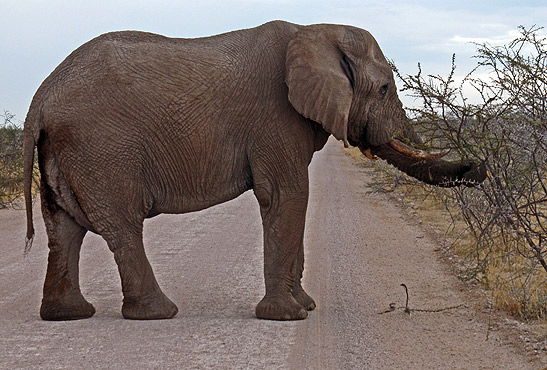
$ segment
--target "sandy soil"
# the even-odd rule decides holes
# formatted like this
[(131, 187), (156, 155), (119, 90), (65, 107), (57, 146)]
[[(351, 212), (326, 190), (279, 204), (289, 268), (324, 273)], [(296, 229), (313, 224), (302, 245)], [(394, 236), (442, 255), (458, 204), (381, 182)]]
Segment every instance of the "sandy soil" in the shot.
[[(367, 194), (365, 184), (372, 180), (365, 170), (354, 165), (338, 143), (331, 141), (324, 150), (316, 154), (310, 169), (311, 190), (306, 237), (306, 258), (305, 285), (318, 304), (307, 320), (296, 322), (261, 321), (254, 318), (254, 306), (263, 296), (262, 261), (262, 233), (258, 206), (250, 191), (235, 200), (201, 212), (183, 215), (161, 215), (145, 223), (145, 246), (158, 280), (164, 291), (179, 307), (179, 314), (172, 320), (138, 322), (121, 318), (121, 287), (113, 257), (100, 237), (90, 234), (85, 238), (81, 261), (81, 287), (86, 298), (95, 305), (97, 312), (91, 319), (68, 322), (44, 322), (38, 316), (47, 258), (47, 244), (43, 222), (36, 216), (37, 233), (33, 250), (23, 259), (24, 211), (0, 210), (0, 368), (5, 369), (291, 369), (542, 369), (544, 356), (533, 353), (520, 344), (518, 332), (500, 324), (496, 317), (491, 323), (485, 303), (452, 276), (447, 265), (441, 261), (438, 246), (420, 226), (383, 195)], [(397, 307), (404, 306), (405, 296), (401, 283), (407, 284), (410, 292), (409, 308), (433, 310), (450, 306), (465, 305), (455, 309), (439, 312), (413, 312), (411, 317), (401, 309), (380, 315), (393, 302)]]

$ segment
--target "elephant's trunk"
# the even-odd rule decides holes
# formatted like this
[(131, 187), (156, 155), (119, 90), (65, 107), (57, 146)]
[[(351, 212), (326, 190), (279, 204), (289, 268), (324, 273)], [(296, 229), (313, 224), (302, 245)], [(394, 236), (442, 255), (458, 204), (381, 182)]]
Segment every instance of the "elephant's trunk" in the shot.
[(408, 146), (397, 140), (394, 140), (388, 143), (373, 148), (363, 154), (370, 155), (371, 153), (383, 159), (400, 170), (417, 179), (428, 184), (444, 187), (452, 187), (462, 185), (470, 187), (477, 185), (483, 181), (487, 176), (486, 166), (484, 162), (479, 164), (471, 161), (450, 162), (440, 159), (440, 158), (448, 153), (444, 152), (433, 153), (415, 149)]

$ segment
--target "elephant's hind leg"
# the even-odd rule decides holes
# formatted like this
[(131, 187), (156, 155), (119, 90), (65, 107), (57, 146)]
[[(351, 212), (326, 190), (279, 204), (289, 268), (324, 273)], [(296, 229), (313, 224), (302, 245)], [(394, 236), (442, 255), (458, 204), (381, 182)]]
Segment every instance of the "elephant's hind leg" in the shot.
[(161, 290), (155, 278), (150, 264), (145, 254), (142, 238), (142, 223), (138, 228), (116, 227), (117, 232), (111, 233), (107, 232), (102, 235), (113, 252), (121, 278), (124, 298), (122, 308), (122, 315), (128, 319), (146, 320), (151, 319), (168, 319), (174, 317), (178, 311), (176, 306)]
[(47, 196), (42, 191), (43, 213), (48, 238), (49, 252), (47, 272), (43, 290), (43, 298), (40, 311), (41, 318), (45, 320), (65, 320), (82, 319), (90, 317), (95, 313), (95, 308), (82, 296), (79, 285), (79, 255), (82, 242), (87, 230), (78, 224), (63, 210), (54, 203), (48, 203)]

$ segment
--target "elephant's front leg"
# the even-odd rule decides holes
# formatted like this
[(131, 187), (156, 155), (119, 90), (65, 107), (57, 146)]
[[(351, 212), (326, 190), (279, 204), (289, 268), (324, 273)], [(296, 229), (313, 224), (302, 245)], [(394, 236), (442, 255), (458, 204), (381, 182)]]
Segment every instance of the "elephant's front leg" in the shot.
[(303, 319), (307, 317), (307, 310), (293, 297), (293, 291), (300, 277), (298, 254), (303, 242), (305, 220), (308, 197), (308, 188), (306, 183), (305, 189), (301, 189), (289, 191), (281, 189), (277, 186), (272, 186), (270, 191), (260, 188), (254, 190), (261, 206), (261, 213), (263, 221), (264, 235), (264, 269), (266, 293), (264, 298), (260, 301), (256, 308), (256, 316), (261, 319), (284, 320), (292, 320)]
[(304, 246), (302, 242), (298, 249), (297, 262), (297, 277), (292, 293), (297, 302), (303, 306), (306, 310), (310, 311), (316, 309), (316, 304), (314, 300), (306, 293), (302, 286), (302, 282), (304, 267)]

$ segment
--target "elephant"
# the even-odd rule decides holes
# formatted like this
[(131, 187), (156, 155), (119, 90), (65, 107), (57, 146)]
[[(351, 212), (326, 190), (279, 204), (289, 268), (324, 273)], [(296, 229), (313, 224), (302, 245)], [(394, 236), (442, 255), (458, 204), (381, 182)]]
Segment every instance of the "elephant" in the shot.
[(303, 240), (309, 189), (308, 168), (314, 152), (321, 150), (331, 134), (346, 146), (358, 147), (367, 157), (378, 157), (419, 180), (438, 186), (472, 186), (486, 179), (485, 163), (465, 161), (448, 162), (440, 158), (444, 153), (419, 150), (420, 137), (413, 130), (398, 95), (393, 73), (377, 42), (369, 32), (352, 26), (321, 24), (304, 26), (275, 20), (257, 27), (196, 39), (170, 38), (155, 34), (135, 31), (110, 32), (97, 37), (72, 52), (42, 83), (33, 97), (24, 125), (24, 188), (27, 222), (27, 247), (32, 244), (34, 233), (31, 190), (34, 156), (38, 156), (41, 208), (48, 238), (49, 256), (39, 316), (45, 320), (85, 319), (95, 314), (95, 307), (84, 298), (79, 287), (79, 257), (82, 241), (88, 231), (98, 234), (106, 241), (118, 267), (123, 292), (122, 315), (128, 319), (167, 319), (177, 315), (178, 307), (162, 292), (145, 253), (142, 236), (144, 219), (161, 214), (194, 212), (235, 198), (251, 189), (258, 202), (263, 225), (265, 295), (255, 308), (256, 318), (276, 320), (303, 320), (317, 305), (302, 287), (304, 252)]

